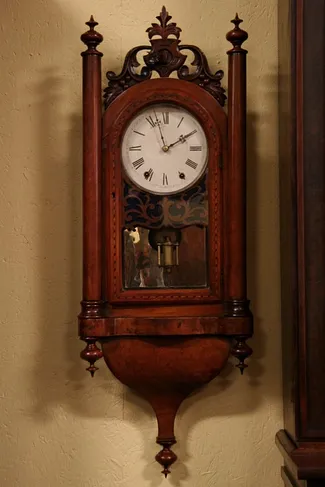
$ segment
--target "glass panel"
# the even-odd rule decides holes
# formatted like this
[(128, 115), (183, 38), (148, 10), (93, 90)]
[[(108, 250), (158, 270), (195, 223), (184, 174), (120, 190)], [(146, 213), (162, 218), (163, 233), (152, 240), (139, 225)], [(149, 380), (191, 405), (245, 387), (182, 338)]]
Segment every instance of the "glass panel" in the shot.
[[(206, 227), (191, 226), (183, 229), (181, 231), (172, 229), (150, 230), (138, 227), (134, 230), (124, 230), (124, 288), (191, 288), (207, 286), (207, 250)], [(165, 253), (166, 241), (168, 249)]]
[(206, 287), (208, 283), (208, 245), (207, 240), (208, 218), (208, 205), (206, 175), (194, 186), (184, 191), (174, 195), (156, 195), (144, 192), (127, 182), (124, 185), (123, 222), (123, 275), (124, 287), (128, 289), (141, 288), (185, 288)]

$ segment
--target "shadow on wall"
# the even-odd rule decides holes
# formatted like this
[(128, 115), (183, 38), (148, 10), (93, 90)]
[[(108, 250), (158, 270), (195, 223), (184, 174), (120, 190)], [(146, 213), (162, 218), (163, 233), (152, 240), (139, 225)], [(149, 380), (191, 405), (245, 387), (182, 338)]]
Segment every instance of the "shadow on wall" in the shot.
[[(277, 141), (275, 140), (276, 147), (270, 149), (270, 155), (264, 151), (262, 158), (259, 154), (261, 147), (260, 138), (257, 134), (262, 124), (271, 127), (278, 123), (277, 117), (278, 103), (278, 66), (272, 66), (273, 70), (261, 77), (256, 77), (251, 80), (254, 85), (254, 89), (258, 90), (257, 83), (263, 87), (264, 101), (266, 96), (270, 101), (264, 103), (269, 108), (259, 113), (248, 112), (247, 121), (247, 258), (248, 280), (248, 295), (251, 300), (254, 317), (254, 335), (250, 342), (254, 351), (249, 368), (247, 370), (251, 383), (262, 383), (263, 374), (266, 367), (261, 365), (268, 347), (268, 363), (266, 364), (272, 372), (267, 379), (267, 392), (270, 397), (279, 396), (279, 373), (282, 361), (281, 346), (281, 328), (279, 307), (280, 297), (279, 260), (274, 261), (269, 255), (277, 257), (279, 252), (274, 252), (274, 247), (280, 247), (278, 218), (279, 206), (278, 184), (272, 186), (272, 178), (278, 178), (277, 163)], [(249, 71), (258, 72), (255, 65), (259, 62), (254, 58), (249, 58)], [(259, 316), (255, 309), (259, 303), (266, 316)], [(263, 207), (261, 203), (261, 193), (265, 192), (263, 199)], [(269, 200), (273, 203), (269, 208)], [(268, 323), (267, 329), (264, 321)]]
[[(41, 81), (30, 86), (34, 93), (35, 104), (32, 108), (37, 119), (37, 137), (35, 141), (37, 162), (39, 198), (37, 210), (38, 222), (39, 247), (34, 253), (38, 278), (33, 287), (38, 299), (37, 324), (37, 337), (38, 343), (34, 358), (34, 369), (31, 378), (31, 393), (34, 399), (34, 407), (31, 413), (36, 421), (52, 421), (54, 408), (62, 407), (83, 418), (113, 418), (125, 421), (124, 412), (116, 413), (117, 408), (133, 407), (136, 411), (136, 426), (141, 430), (141, 421), (152, 414), (149, 405), (132, 393), (121, 387), (106, 369), (104, 361), (100, 361), (100, 370), (92, 381), (84, 370), (87, 365), (78, 358), (83, 345), (77, 339), (77, 317), (81, 295), (81, 163), (82, 130), (81, 119), (81, 95), (76, 102), (78, 112), (68, 118), (61, 108), (66, 100), (65, 90), (72, 93), (71, 79), (64, 74), (57, 65), (50, 66), (51, 49), (61, 49), (64, 57), (65, 40), (57, 38), (57, 28), (51, 28), (51, 19), (59, 17), (58, 7), (53, 4), (35, 1), (11, 5), (11, 15), (28, 18), (29, 28), (32, 32), (34, 19), (41, 41), (39, 47), (40, 56), (48, 57), (47, 68), (36, 73)], [(229, 365), (220, 376), (207, 387), (190, 397), (182, 406), (180, 413), (186, 416), (187, 424), (182, 423), (181, 431), (175, 431), (181, 438), (179, 449), (175, 449), (180, 459), (173, 469), (172, 486), (187, 478), (185, 462), (188, 457), (186, 450), (186, 437), (194, 424), (211, 416), (231, 416), (253, 411), (259, 404), (259, 393), (249, 394), (243, 399), (224, 403), (218, 399), (236, 381), (241, 381), (240, 374)], [(249, 213), (251, 217), (248, 247), (250, 255), (249, 270), (252, 276), (250, 297), (254, 303), (258, 284), (254, 280), (254, 257), (258, 243), (253, 222), (256, 205), (257, 169), (260, 163), (255, 152), (255, 126), (258, 121), (253, 113), (248, 118), (249, 160)], [(263, 358), (265, 338), (256, 318), (255, 322), (256, 332), (253, 342), (254, 353), (247, 370), (250, 386), (255, 387), (260, 385), (263, 368), (258, 361)], [(152, 479), (152, 487), (156, 487), (162, 480), (157, 475), (157, 466), (152, 460), (155, 445), (145, 437), (145, 457), (148, 465), (144, 473), (145, 479)], [(84, 25), (73, 25), (70, 17), (65, 20), (75, 38), (75, 56), (80, 62), (80, 81), (81, 77), (81, 59), (78, 52), (82, 50), (80, 35), (84, 30)], [(268, 392), (271, 396), (276, 392), (271, 383)], [(22, 52), (21, 64), (23, 65), (26, 53)], [(112, 68), (104, 65), (104, 71)], [(105, 51), (105, 40), (102, 46)]]

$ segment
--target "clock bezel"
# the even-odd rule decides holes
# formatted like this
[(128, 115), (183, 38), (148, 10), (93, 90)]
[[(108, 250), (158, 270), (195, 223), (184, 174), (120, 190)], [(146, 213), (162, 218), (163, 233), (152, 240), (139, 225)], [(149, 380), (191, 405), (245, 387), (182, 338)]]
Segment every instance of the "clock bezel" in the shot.
[[(137, 187), (141, 191), (149, 193), (154, 195), (165, 196), (169, 196), (176, 195), (190, 189), (202, 179), (206, 173), (208, 165), (209, 152), (207, 135), (202, 125), (195, 115), (190, 110), (186, 110), (196, 121), (199, 125), (204, 135), (207, 146), (206, 151), (206, 155), (205, 160), (201, 169), (197, 177), (189, 183), (183, 187), (176, 190), (166, 191), (157, 191), (151, 190), (143, 185), (139, 184), (135, 179), (132, 179), (131, 175), (128, 171), (123, 157), (123, 142), (125, 138), (126, 133), (133, 120), (143, 111), (148, 108), (155, 105), (163, 105), (164, 103), (160, 101), (156, 102), (155, 101), (150, 104), (138, 110), (130, 120), (126, 126), (121, 138), (121, 159), (124, 176), (127, 181), (133, 186)], [(167, 105), (179, 107), (185, 109), (183, 106), (174, 102), (170, 102), (165, 104)]]
[[(114, 100), (103, 115), (103, 127), (104, 205), (103, 209), (105, 262), (105, 286), (109, 304), (148, 304), (148, 300), (157, 303), (217, 303), (222, 301), (224, 294), (222, 278), (225, 261), (226, 233), (223, 228), (224, 214), (224, 190), (227, 185), (222, 185), (226, 170), (221, 170), (221, 161), (227, 160), (227, 119), (223, 110), (208, 93), (198, 86), (185, 81), (169, 78), (160, 78), (146, 81), (130, 88)], [(209, 267), (208, 288), (194, 288), (160, 289), (154, 288), (124, 289), (123, 284), (122, 253), (122, 190), (123, 172), (121, 156), (121, 142), (126, 127), (135, 114), (153, 102), (177, 104), (192, 113), (200, 123), (206, 135), (208, 144), (208, 154), (207, 169), (209, 174), (208, 181), (209, 220), (208, 235), (208, 263)]]

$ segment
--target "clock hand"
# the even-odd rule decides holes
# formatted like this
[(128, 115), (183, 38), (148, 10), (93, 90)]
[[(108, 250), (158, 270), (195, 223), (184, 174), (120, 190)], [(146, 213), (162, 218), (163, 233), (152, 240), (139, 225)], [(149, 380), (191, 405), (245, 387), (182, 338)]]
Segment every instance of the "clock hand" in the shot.
[(191, 132), (182, 137), (183, 136), (181, 136), (183, 139), (184, 140), (191, 136), (192, 135), (198, 131), (196, 129)]
[(156, 120), (156, 124), (158, 127), (160, 134), (161, 139), (163, 144), (162, 150), (167, 153), (168, 147), (165, 141), (160, 124), (162, 123), (159, 121), (155, 110), (153, 110), (155, 115)]
[(193, 131), (183, 136), (182, 134), (174, 143), (173, 143), (167, 146), (168, 148), (172, 147), (181, 142), (182, 143), (184, 143), (188, 137), (189, 137), (195, 133), (197, 132), (197, 130), (193, 130)]
[(172, 147), (181, 142), (182, 142), (182, 136), (173, 143), (169, 145), (168, 144), (168, 149)]

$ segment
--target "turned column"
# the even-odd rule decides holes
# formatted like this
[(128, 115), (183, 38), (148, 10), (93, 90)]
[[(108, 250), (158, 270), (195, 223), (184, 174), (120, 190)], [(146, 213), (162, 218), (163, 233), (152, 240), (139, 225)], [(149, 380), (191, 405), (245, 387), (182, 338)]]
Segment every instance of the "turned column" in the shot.
[[(86, 51), (81, 53), (83, 64), (83, 298), (81, 304), (81, 312), (80, 317), (84, 319), (100, 317), (102, 293), (102, 253), (101, 212), (101, 78), (101, 61), (102, 53), (96, 49), (103, 39), (102, 35), (93, 29), (99, 24), (91, 17), (87, 24), (90, 29), (81, 36), (81, 40), (87, 47)], [(102, 357), (102, 353), (95, 344), (95, 340), (91, 337), (81, 337), (87, 344), (86, 348), (81, 352), (81, 357), (90, 363), (89, 370), (92, 376), (97, 369), (94, 365), (95, 361)]]
[[(229, 157), (228, 170), (229, 184), (232, 189), (232, 197), (229, 201), (228, 216), (228, 263), (227, 276), (228, 314), (235, 317), (250, 316), (249, 303), (247, 299), (246, 278), (246, 57), (247, 51), (241, 47), (243, 42), (247, 40), (248, 34), (238, 26), (242, 22), (237, 13), (235, 19), (231, 22), (236, 26), (226, 35), (227, 40), (234, 46), (228, 52), (228, 127)], [(240, 360), (238, 366), (242, 373), (246, 365), (243, 361), (253, 352), (245, 341), (247, 336), (238, 337), (237, 343), (231, 352)]]

